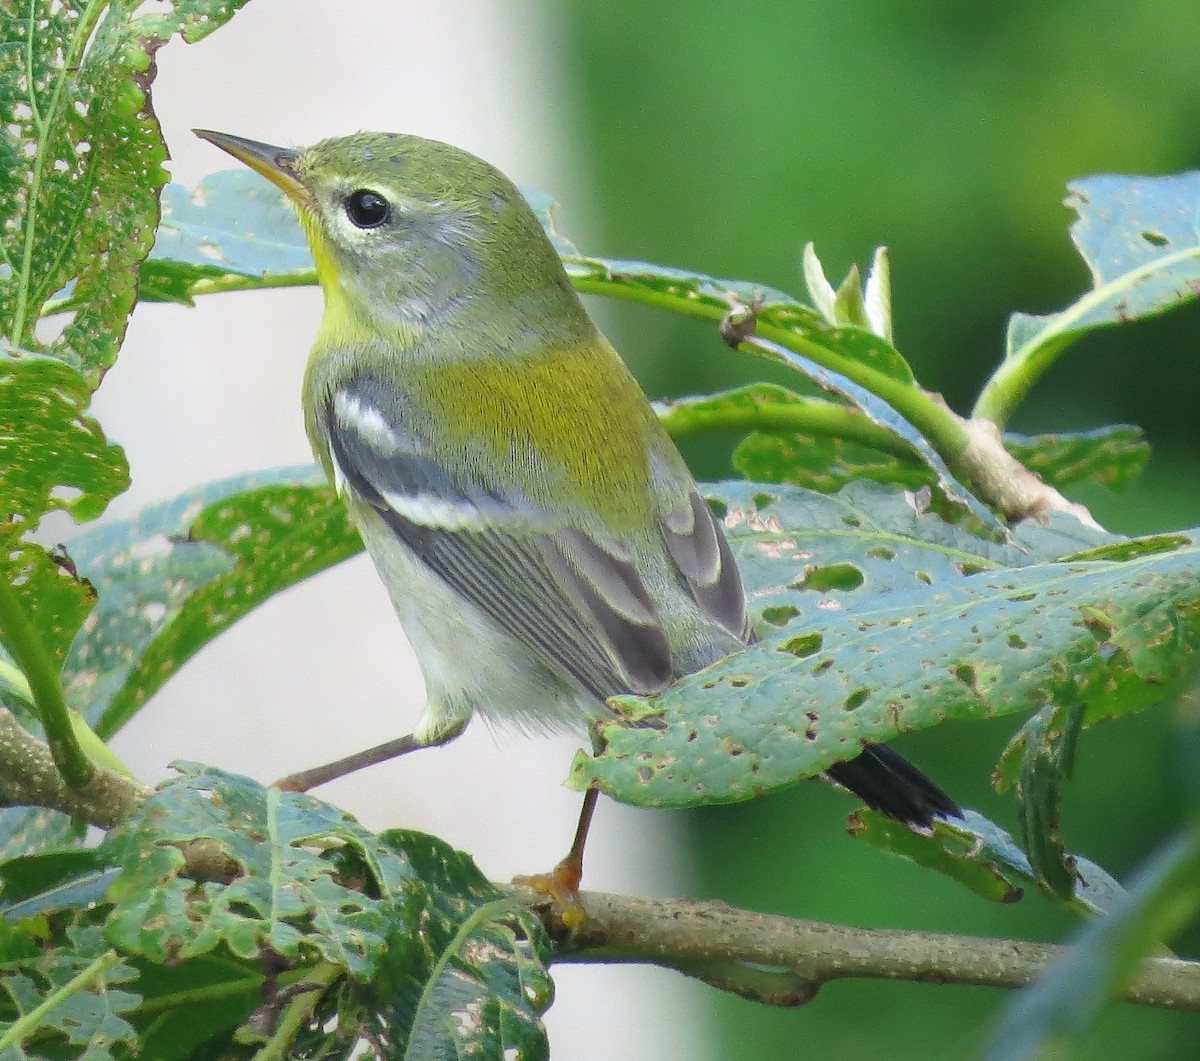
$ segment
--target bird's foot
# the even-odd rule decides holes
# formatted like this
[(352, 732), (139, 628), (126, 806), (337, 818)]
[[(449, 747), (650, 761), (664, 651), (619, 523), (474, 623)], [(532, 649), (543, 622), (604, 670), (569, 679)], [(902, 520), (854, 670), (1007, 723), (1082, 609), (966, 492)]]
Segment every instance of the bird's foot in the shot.
[(579, 861), (568, 857), (548, 873), (513, 877), (513, 884), (527, 887), (549, 898), (564, 926), (572, 932), (582, 926), (588, 915), (579, 898), (579, 888), (582, 877), (582, 867)]

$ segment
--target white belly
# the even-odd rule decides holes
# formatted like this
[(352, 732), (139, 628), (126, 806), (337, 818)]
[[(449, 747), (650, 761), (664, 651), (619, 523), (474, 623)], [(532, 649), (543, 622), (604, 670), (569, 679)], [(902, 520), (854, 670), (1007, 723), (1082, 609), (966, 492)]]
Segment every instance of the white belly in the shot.
[(351, 511), (368, 551), (387, 588), (397, 614), (421, 666), (427, 686), (427, 706), (413, 734), (422, 743), (460, 731), (475, 713), (493, 725), (513, 725), (528, 732), (580, 731), (604, 709), (602, 703), (507, 636), (479, 609), (456, 595), (397, 539), (376, 512), (366, 505), (351, 503)]

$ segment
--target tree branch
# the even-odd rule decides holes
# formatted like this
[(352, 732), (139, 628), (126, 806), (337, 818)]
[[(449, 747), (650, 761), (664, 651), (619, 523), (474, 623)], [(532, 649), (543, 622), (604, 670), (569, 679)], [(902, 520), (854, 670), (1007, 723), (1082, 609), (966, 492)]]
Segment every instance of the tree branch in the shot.
[[(579, 896), (588, 916), (583, 926), (570, 936), (545, 899), (524, 888), (512, 888), (511, 893), (538, 912), (558, 946), (557, 962), (644, 962), (670, 968), (755, 1001), (790, 1007), (808, 1002), (825, 983), (842, 978), (886, 979), (1015, 988), (1031, 983), (1068, 948), (1038, 943), (925, 932), (871, 929), (802, 920), (741, 910), (716, 901), (657, 900), (588, 892)], [(1126, 1001), (1170, 1009), (1200, 1010), (1200, 963), (1169, 958), (1151, 958), (1121, 995)]]
[(148, 795), (150, 790), (130, 778), (96, 764), (91, 779), (81, 788), (71, 788), (61, 775), (47, 745), (24, 728), (10, 711), (0, 707), (0, 799), (7, 805), (27, 805), (57, 810), (101, 828), (110, 828), (128, 816)]

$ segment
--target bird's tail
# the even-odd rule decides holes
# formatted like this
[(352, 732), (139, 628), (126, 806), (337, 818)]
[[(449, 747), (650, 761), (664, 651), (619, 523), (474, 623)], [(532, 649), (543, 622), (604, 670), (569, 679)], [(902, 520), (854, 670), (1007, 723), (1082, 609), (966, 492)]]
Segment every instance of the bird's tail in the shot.
[(827, 777), (858, 796), (869, 806), (905, 824), (917, 826), (929, 826), (935, 817), (962, 817), (962, 812), (955, 802), (914, 766), (897, 753), (883, 745), (867, 744), (855, 759), (834, 764), (825, 771)]

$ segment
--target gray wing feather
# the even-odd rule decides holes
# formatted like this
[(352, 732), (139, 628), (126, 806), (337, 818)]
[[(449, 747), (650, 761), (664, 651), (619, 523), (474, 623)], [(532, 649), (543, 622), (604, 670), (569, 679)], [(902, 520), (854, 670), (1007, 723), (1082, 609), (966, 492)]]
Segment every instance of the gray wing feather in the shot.
[(693, 487), (686, 504), (664, 515), (661, 520), (661, 528), (669, 551), (697, 604), (708, 617), (733, 636), (744, 641), (749, 635), (749, 624), (744, 591), (736, 564), (724, 535), (707, 504)]
[[(548, 657), (589, 692), (601, 699), (623, 692), (649, 693), (663, 688), (672, 676), (671, 648), (634, 566), (605, 550), (580, 531), (559, 526), (536, 530), (538, 514), (479, 483), (466, 483), (421, 452), (420, 443), (393, 429), (387, 436), (391, 444), (385, 451), (337, 414), (331, 404), (325, 416), (333, 458), (349, 486), (376, 510), (397, 536), (443, 580), (540, 659)], [(411, 518), (388, 498), (425, 496), (485, 516), (472, 527), (435, 526)], [(356, 393), (374, 415), (381, 415), (368, 384)]]

